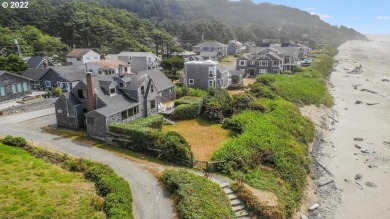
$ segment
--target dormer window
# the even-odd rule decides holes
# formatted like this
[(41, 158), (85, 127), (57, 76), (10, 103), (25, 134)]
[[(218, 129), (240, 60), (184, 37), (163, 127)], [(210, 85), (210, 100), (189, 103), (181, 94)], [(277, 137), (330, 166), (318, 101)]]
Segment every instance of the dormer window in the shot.
[(144, 86), (142, 84), (141, 89), (141, 94), (143, 95), (145, 92)]
[(124, 87), (124, 83), (122, 82), (120, 82), (119, 85), (120, 87)]
[(110, 88), (110, 95), (117, 93), (116, 92), (115, 86), (114, 88)]
[(150, 88), (151, 90), (151, 92), (154, 92), (154, 87), (152, 83)]

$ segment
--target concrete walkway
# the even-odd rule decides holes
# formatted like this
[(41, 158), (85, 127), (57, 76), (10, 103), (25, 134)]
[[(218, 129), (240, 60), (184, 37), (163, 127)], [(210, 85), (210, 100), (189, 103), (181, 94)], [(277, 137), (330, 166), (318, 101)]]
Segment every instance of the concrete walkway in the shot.
[[(70, 154), (77, 157), (85, 158), (107, 164), (120, 176), (124, 178), (130, 185), (134, 201), (134, 215), (136, 219), (172, 219), (176, 217), (175, 210), (172, 202), (162, 188), (155, 177), (141, 165), (132, 161), (125, 159), (105, 150), (83, 144), (64, 138), (45, 133), (41, 131), (41, 127), (49, 125), (55, 124), (54, 108), (51, 109), (5, 117), (0, 118), (0, 135), (8, 135), (21, 136), (36, 144)], [(49, 117), (44, 115), (49, 113)]]

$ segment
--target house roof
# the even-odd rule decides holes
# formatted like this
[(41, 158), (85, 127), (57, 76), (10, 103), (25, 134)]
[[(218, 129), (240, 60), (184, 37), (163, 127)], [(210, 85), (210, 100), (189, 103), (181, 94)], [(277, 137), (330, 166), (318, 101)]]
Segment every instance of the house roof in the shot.
[(227, 45), (220, 43), (216, 41), (208, 41), (204, 42), (194, 46), (195, 47), (226, 47)]
[(288, 56), (290, 56), (300, 49), (299, 47), (274, 47), (274, 49), (276, 49), (278, 51), (277, 54), (282, 54)]
[(86, 78), (85, 77), (86, 72), (85, 71), (80, 69), (75, 66), (63, 66), (59, 67), (52, 67), (51, 70), (52, 70), (58, 74), (63, 78), (69, 81), (81, 81)]
[(192, 56), (196, 55), (196, 53), (188, 51), (185, 51), (183, 52), (175, 54), (178, 56)]
[(33, 56), (35, 57), (31, 57), (26, 60), (27, 64), (28, 64), (28, 68), (37, 68), (41, 65), (45, 58), (50, 66), (55, 66), (50, 60), (44, 57), (40, 56)]
[(30, 68), (26, 70), (23, 74), (23, 76), (31, 79), (35, 81), (39, 81), (50, 69), (51, 68), (44, 69), (34, 68)]
[(68, 99), (71, 104), (74, 105), (78, 105), (82, 103), (76, 98), (72, 92), (67, 92), (62, 94), (64, 95), (66, 99)]
[(229, 70), (229, 73), (233, 76), (240, 76), (241, 74), (241, 72), (237, 70)]
[(139, 103), (130, 99), (125, 99), (127, 98), (122, 99), (121, 97), (124, 97), (121, 95), (116, 95), (109, 99), (112, 101), (112, 104), (106, 106), (98, 109), (94, 111), (105, 116), (109, 116), (113, 114), (118, 113), (129, 108), (139, 105)]
[(28, 80), (30, 81), (31, 79), (24, 76), (18, 75), (19, 74), (14, 74), (9, 72), (3, 71), (0, 70), (0, 75), (7, 74), (17, 77)]
[(224, 66), (221, 64), (217, 64), (217, 67), (218, 71), (223, 72), (228, 71), (228, 69)]
[(101, 69), (115, 69), (119, 68), (119, 65), (129, 66), (128, 65), (127, 63), (120, 60), (101, 60), (97, 61), (93, 61), (85, 64), (88, 65), (93, 64), (97, 66)]
[(132, 52), (123, 51), (117, 55), (119, 56), (123, 56), (136, 57), (140, 57), (155, 56), (153, 53), (149, 52)]
[(75, 49), (73, 50), (69, 53), (65, 56), (67, 57), (72, 58), (78, 58), (83, 56), (90, 51), (94, 51), (90, 49)]
[(217, 57), (218, 56), (218, 52), (216, 51), (210, 52), (202, 51), (200, 54), (201, 57)]
[(142, 75), (145, 74), (149, 76), (152, 80), (158, 92), (171, 88), (175, 86), (170, 79), (167, 78), (164, 73), (157, 69), (152, 69), (154, 70), (148, 70), (139, 72), (138, 74)]

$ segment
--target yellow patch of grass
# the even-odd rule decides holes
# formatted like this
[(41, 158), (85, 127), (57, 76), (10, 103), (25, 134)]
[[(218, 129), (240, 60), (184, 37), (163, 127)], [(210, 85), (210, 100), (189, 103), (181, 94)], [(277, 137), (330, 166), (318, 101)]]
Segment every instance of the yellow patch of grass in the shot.
[(233, 64), (235, 62), (236, 62), (237, 59), (232, 55), (230, 55), (226, 57), (221, 60), (221, 64), (222, 64), (227, 66)]
[(197, 118), (199, 119), (187, 120), (178, 122), (174, 125), (164, 125), (163, 131), (173, 131), (177, 132), (183, 136), (187, 140), (191, 146), (191, 149), (194, 154), (196, 160), (210, 160), (215, 150), (217, 150), (228, 138), (232, 136), (232, 132), (221, 127), (221, 124), (211, 124), (206, 120), (201, 118)]

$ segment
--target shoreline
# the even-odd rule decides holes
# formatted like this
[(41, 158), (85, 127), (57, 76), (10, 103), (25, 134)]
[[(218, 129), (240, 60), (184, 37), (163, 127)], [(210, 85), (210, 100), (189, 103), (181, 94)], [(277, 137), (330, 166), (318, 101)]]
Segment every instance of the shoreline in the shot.
[[(390, 203), (390, 149), (381, 142), (390, 141), (390, 115), (388, 111), (390, 107), (390, 82), (386, 81), (390, 76), (386, 69), (390, 69), (390, 41), (376, 40), (366, 41), (349, 41), (338, 47), (338, 54), (334, 57), (335, 65), (328, 81), (328, 89), (334, 98), (335, 104), (332, 108), (307, 106), (301, 108), (301, 113), (311, 119), (316, 128), (316, 137), (310, 149), (312, 161), (310, 174), (308, 178), (308, 184), (302, 198), (302, 205), (299, 213), (295, 214), (293, 218), (301, 218), (300, 211), (309, 218), (386, 218), (390, 213), (390, 209), (386, 203)], [(363, 65), (363, 72), (349, 73), (358, 65)], [(320, 206), (309, 213), (308, 208), (317, 202)], [(360, 105), (357, 101), (361, 101)]]

